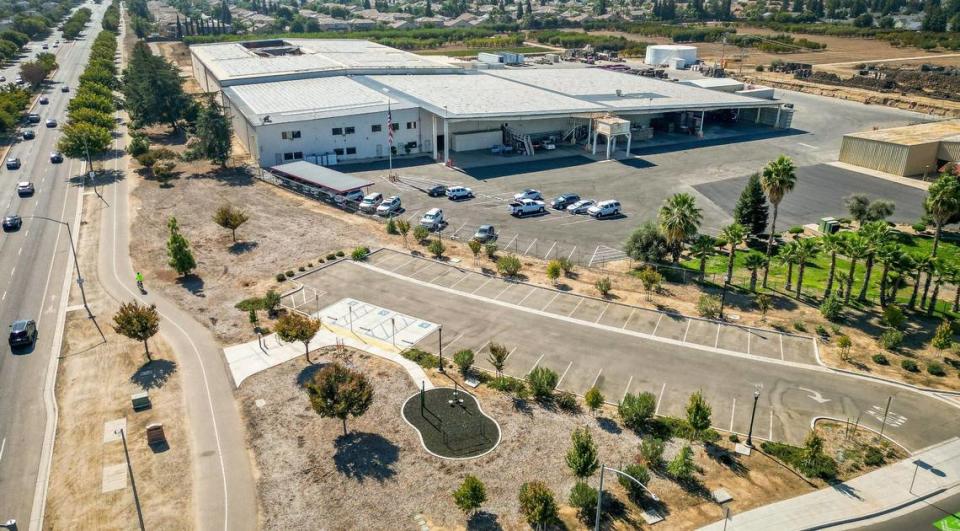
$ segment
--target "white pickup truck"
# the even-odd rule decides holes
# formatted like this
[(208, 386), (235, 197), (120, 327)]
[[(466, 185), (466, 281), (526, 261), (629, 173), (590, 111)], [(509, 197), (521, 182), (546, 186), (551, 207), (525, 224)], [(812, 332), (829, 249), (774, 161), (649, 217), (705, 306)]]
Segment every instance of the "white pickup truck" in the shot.
[(545, 204), (542, 200), (523, 199), (522, 199), (509, 203), (508, 208), (509, 213), (514, 216), (520, 217), (532, 214), (536, 214), (545, 212)]

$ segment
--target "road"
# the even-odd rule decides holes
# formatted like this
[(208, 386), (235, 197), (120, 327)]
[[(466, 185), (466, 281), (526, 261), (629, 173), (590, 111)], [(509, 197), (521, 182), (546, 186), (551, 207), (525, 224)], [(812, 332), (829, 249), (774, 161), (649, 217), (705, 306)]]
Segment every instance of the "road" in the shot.
[[(0, 322), (5, 327), (18, 318), (34, 319), (38, 322), (39, 337), (35, 347), (12, 351), (4, 340), (0, 357), (0, 505), (0, 521), (12, 518), (27, 523), (40, 508), (33, 505), (47, 415), (44, 407), (43, 386), (53, 356), (60, 351), (55, 332), (58, 327), (58, 312), (67, 295), (63, 290), (66, 268), (71, 267), (69, 242), (65, 226), (52, 220), (74, 220), (79, 190), (75, 180), (83, 171), (79, 162), (68, 160), (58, 165), (50, 164), (49, 156), (59, 138), (59, 129), (46, 128), (42, 123), (32, 126), (37, 132), (36, 139), (17, 142), (10, 149), (9, 156), (21, 158), (23, 166), (17, 170), (0, 169), (0, 214), (17, 213), (23, 217), (23, 227), (18, 231), (0, 234)], [(75, 87), (88, 57), (93, 36), (99, 31), (100, 19), (108, 4), (99, 5), (87, 4), (94, 14), (81, 40), (62, 44), (54, 50), (60, 67), (52, 76), (52, 82), (44, 91), (50, 99), (49, 105), (35, 105), (43, 120), (51, 116), (63, 124), (69, 94), (60, 93), (63, 83)], [(22, 180), (34, 181), (37, 190), (33, 197), (19, 198), (15, 192), (16, 183)], [(0, 72), (9, 79), (16, 77), (18, 67), (9, 67)], [(30, 42), (31, 56), (40, 48), (40, 43)], [(58, 31), (46, 40), (51, 43), (59, 38)]]
[(935, 529), (932, 524), (952, 514), (960, 514), (960, 492), (955, 492), (947, 497), (929, 501), (924, 501), (913, 506), (909, 512), (883, 521), (874, 520), (865, 522), (861, 525), (849, 526), (849, 528), (866, 529), (873, 531), (891, 531), (928, 530)]

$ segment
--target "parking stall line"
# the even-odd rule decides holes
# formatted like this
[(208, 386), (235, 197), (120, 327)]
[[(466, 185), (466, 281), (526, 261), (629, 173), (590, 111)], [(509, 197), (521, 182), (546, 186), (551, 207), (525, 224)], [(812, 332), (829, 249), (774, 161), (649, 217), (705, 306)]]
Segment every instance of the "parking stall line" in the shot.
[(778, 334), (779, 338), (780, 350), (781, 356), (781, 360), (784, 360), (783, 341), (782, 342), (783, 336), (782, 332)]
[(656, 332), (662, 319), (664, 314), (660, 313), (659, 317), (655, 326), (651, 334), (652, 336), (656, 336)]
[(557, 245), (557, 241), (554, 241), (553, 245), (552, 245), (544, 256), (544, 260), (548, 259), (548, 258), (550, 254), (556, 246)]
[(538, 239), (536, 238), (535, 238), (522, 254), (526, 255), (528, 254), (530, 250), (536, 243)]
[(510, 245), (515, 241), (518, 236), (518, 233), (513, 236), (513, 237), (504, 247), (504, 249), (509, 249)]
[(428, 282), (432, 284), (438, 279), (444, 275), (447, 271), (448, 270), (444, 269), (445, 270), (438, 274), (430, 280)]
[(730, 423), (730, 427), (728, 431), (732, 433), (733, 432), (734, 420), (736, 403), (736, 399), (734, 396), (733, 401), (733, 403), (731, 413)]
[(598, 250), (599, 252), (600, 247), (599, 244), (595, 249), (588, 263), (588, 267), (592, 266), (593, 262), (596, 257)]
[(474, 294), (482, 288), (494, 278), (491, 277), (486, 279), (486, 281), (470, 293), (473, 294)]
[(506, 362), (509, 358), (518, 348), (519, 347), (514, 347), (507, 355), (504, 359), (504, 363), (506, 363)]
[(570, 361), (567, 367), (562, 374), (558, 380), (556, 385), (555, 388), (559, 389), (561, 384), (569, 370), (572, 365), (572, 361)]
[(594, 322), (594, 323), (598, 323), (602, 318), (606, 312), (610, 305), (608, 302), (604, 307), (604, 308), (600, 314)]
[(659, 415), (659, 411), (661, 406), (662, 400), (666, 385), (666, 383), (663, 383), (657, 402), (655, 411), (655, 415)]
[(457, 233), (461, 230), (462, 230), (465, 225), (466, 227), (466, 222), (464, 222), (461, 226), (456, 229), (451, 235), (450, 238), (456, 238)]
[(578, 246), (574, 246), (571, 250), (567, 257), (568, 262), (570, 260), (571, 260), (574, 253), (577, 247)]
[(504, 293), (514, 285), (510, 283), (507, 283), (503, 290), (500, 291), (493, 299), (493, 300), (497, 300)]
[(473, 350), (474, 353), (479, 353), (483, 351), (491, 342), (492, 341), (488, 340), (486, 342), (482, 344), (479, 348)]
[(636, 311), (636, 308), (633, 308), (628, 316), (628, 318), (624, 323), (622, 327), (622, 329), (626, 329), (626, 328), (633, 316)]
[(530, 374), (539, 364), (542, 360), (545, 354), (541, 354), (539, 357), (527, 372), (525, 376)]
[(717, 327), (717, 333), (716, 335), (714, 348), (717, 348), (719, 343), (719, 338), (721, 327), (722, 326), (718, 324)]
[(748, 330), (748, 335), (747, 333), (748, 338), (747, 345), (747, 354), (750, 355), (751, 343), (753, 332)]
[(455, 287), (458, 284), (467, 278), (471, 276), (471, 273), (464, 273), (460, 279), (450, 286), (451, 289)]
[(465, 332), (461, 332), (461, 333), (457, 335), (454, 339), (450, 341), (445, 345), (441, 345), (440, 350), (441, 354), (442, 353), (444, 349), (453, 344), (464, 336)]
[(632, 374), (629, 378), (624, 391), (623, 396), (621, 400), (625, 399), (625, 397), (628, 393), (631, 385), (632, 383), (633, 377)]
[(690, 325), (692, 321), (691, 319), (688, 319), (687, 326), (686, 326), (682, 342), (686, 343), (686, 339), (689, 331)]
[(406, 218), (408, 222), (414, 219), (421, 210), (419, 209), (415, 211), (412, 214)]
[(591, 388), (596, 387), (598, 381), (600, 376), (601, 376), (603, 369), (601, 368), (598, 372), (598, 373), (593, 382)]
[(541, 308), (540, 311), (545, 311), (547, 307), (549, 307), (559, 295), (560, 293), (561, 292), (557, 292), (554, 296), (554, 297), (550, 299), (550, 301)]
[(568, 317), (572, 316), (582, 303), (584, 299), (582, 296), (572, 310), (568, 313)]
[(564, 223), (559, 224), (559, 226), (567, 226), (575, 224), (579, 224), (584, 223), (596, 221), (595, 219), (587, 217), (588, 218), (582, 219), (578, 219), (574, 221), (570, 222)]
[(533, 287), (531, 287), (531, 288), (528, 292), (517, 304), (518, 306), (522, 305), (525, 300), (539, 288)]
[(390, 270), (394, 272), (418, 259), (415, 257), (408, 260)]

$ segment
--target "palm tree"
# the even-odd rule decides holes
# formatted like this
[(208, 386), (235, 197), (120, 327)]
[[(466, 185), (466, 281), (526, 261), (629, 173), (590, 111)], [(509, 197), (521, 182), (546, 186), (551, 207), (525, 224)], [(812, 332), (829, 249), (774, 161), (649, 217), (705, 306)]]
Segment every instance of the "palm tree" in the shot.
[(866, 301), (868, 288), (877, 251), (888, 242), (891, 234), (889, 227), (884, 221), (875, 221), (864, 224), (858, 231), (870, 247), (866, 257), (865, 268), (865, 275), (861, 289), (857, 299), (861, 302)]
[(800, 299), (805, 269), (808, 261), (816, 257), (820, 250), (817, 240), (813, 238), (805, 238), (796, 241), (797, 245), (795, 253), (799, 267), (796, 289), (796, 298)]
[(947, 270), (949, 266), (947, 266), (944, 260), (937, 260), (933, 262), (932, 272), (928, 272), (928, 278), (933, 275), (935, 278), (934, 283), (934, 288), (930, 298), (929, 304), (926, 308), (927, 315), (933, 315), (939, 295), (939, 292), (942, 285), (946, 280)]
[[(769, 162), (763, 170), (761, 177), (761, 186), (768, 199), (773, 206), (773, 213), (767, 247), (766, 256), (770, 259), (772, 252), (772, 247), (779, 205), (786, 194), (793, 190), (796, 184), (796, 176), (794, 162), (788, 157), (781, 155), (776, 160)], [(769, 265), (764, 269), (763, 286), (766, 289), (769, 271)]]
[(726, 283), (730, 283), (732, 279), (733, 270), (735, 258), (736, 247), (743, 242), (747, 234), (746, 228), (742, 225), (738, 223), (733, 223), (723, 228), (721, 232), (720, 237), (726, 242), (729, 247), (729, 255), (726, 279)]
[(845, 292), (844, 289), (849, 283), (849, 276), (848, 272), (840, 270), (836, 274), (836, 280), (837, 286), (836, 295), (839, 297), (843, 297)]
[(953, 303), (952, 304), (952, 311), (955, 313), (960, 311), (960, 265), (944, 261), (943, 265), (944, 269), (944, 275), (947, 282), (953, 284), (955, 290)]
[(776, 258), (779, 262), (787, 267), (787, 272), (785, 288), (788, 292), (792, 290), (793, 278), (793, 267), (797, 262), (797, 256), (796, 252), (797, 246), (797, 241), (791, 241), (778, 250)]
[(880, 292), (879, 301), (882, 309), (887, 306), (889, 286), (889, 274), (891, 270), (896, 267), (897, 263), (903, 259), (903, 252), (901, 246), (895, 243), (888, 243), (876, 250), (876, 259), (881, 262), (882, 266), (880, 285)]
[(758, 278), (758, 271), (766, 266), (767, 260), (766, 256), (758, 252), (750, 252), (746, 257), (744, 261), (745, 267), (751, 272), (750, 279), (750, 291), (756, 291), (756, 286)]
[(703, 283), (704, 279), (707, 259), (713, 253), (716, 242), (714, 238), (710, 236), (701, 234), (694, 239), (689, 248), (690, 254), (699, 260), (699, 282)]
[(845, 291), (844, 302), (848, 304), (850, 300), (852, 291), (852, 286), (855, 276), (856, 263), (860, 260), (866, 258), (870, 251), (869, 243), (858, 233), (853, 233), (846, 241), (844, 253), (850, 261), (846, 290)]
[(820, 243), (823, 251), (830, 253), (830, 265), (826, 287), (824, 291), (824, 298), (828, 297), (832, 291), (836, 270), (836, 264), (837, 254), (843, 250), (844, 239), (839, 233), (831, 233), (823, 236)]
[[(908, 305), (909, 308), (913, 309), (916, 305), (916, 301), (921, 280), (923, 273), (927, 273), (929, 279), (929, 273), (933, 263), (934, 259), (930, 254), (925, 256), (917, 257), (913, 257), (914, 273), (914, 285)], [(924, 305), (922, 302), (921, 307)]]
[[(928, 188), (928, 193), (924, 204), (925, 210), (935, 223), (936, 229), (932, 248), (930, 256), (935, 259), (937, 255), (938, 245), (942, 236), (942, 227), (960, 213), (960, 179), (950, 174), (944, 174)], [(925, 302), (932, 278), (928, 272), (924, 288), (923, 299)]]
[(694, 235), (697, 231), (702, 220), (702, 210), (697, 208), (695, 199), (690, 193), (675, 193), (665, 200), (659, 211), (658, 220), (660, 229), (670, 246), (674, 263), (679, 262), (683, 242)]

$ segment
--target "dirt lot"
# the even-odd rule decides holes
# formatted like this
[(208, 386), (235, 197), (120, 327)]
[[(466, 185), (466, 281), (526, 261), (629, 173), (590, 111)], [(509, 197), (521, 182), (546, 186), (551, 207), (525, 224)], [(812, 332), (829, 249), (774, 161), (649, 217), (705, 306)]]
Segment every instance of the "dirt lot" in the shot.
[[(401, 404), (417, 391), (402, 369), (386, 361), (352, 352), (347, 359), (371, 378), (375, 387), (374, 403), (364, 417), (348, 420), (349, 436), (341, 436), (339, 420), (321, 419), (312, 410), (297, 380), (333, 358), (325, 354), (316, 356), (320, 363), (309, 367), (302, 357), (248, 379), (238, 393), (261, 475), (258, 489), (263, 500), (265, 528), (304, 528), (321, 521), (330, 529), (387, 527), (412, 528), (419, 514), (435, 529), (456, 529), (464, 527), (464, 519), (449, 495), (465, 474), (476, 474), (487, 486), (486, 521), (511, 529), (527, 528), (518, 512), (516, 497), (520, 484), (533, 479), (545, 480), (560, 501), (565, 501), (574, 481), (563, 460), (573, 428), (588, 425), (606, 463), (624, 464), (634, 461), (640, 439), (631, 432), (622, 431), (613, 421), (596, 419), (587, 414), (572, 415), (548, 410), (530, 402), (518, 410), (512, 398), (482, 387), (477, 391), (484, 410), (498, 422), (502, 431), (501, 446), (478, 460), (445, 461), (424, 452), (415, 433), (399, 416)], [(694, 447), (703, 485), (708, 489), (725, 488), (734, 496), (733, 510), (740, 511), (814, 489), (812, 485), (759, 452), (729, 467), (705, 455), (702, 445)], [(649, 487), (665, 500), (670, 529), (691, 529), (722, 517), (718, 506), (701, 495), (688, 492), (655, 473)], [(611, 490), (627, 509), (617, 528), (642, 528), (640, 515), (614, 481)], [(570, 528), (581, 528), (569, 508), (562, 512)], [(669, 459), (678, 451), (681, 443), (671, 441), (664, 456)], [(542, 464), (532, 470), (531, 462)]]
[[(126, 463), (121, 441), (104, 442), (104, 422), (126, 417), (129, 453), (147, 527), (157, 529), (188, 529), (193, 527), (192, 488), (190, 448), (182, 418), (183, 400), (175, 356), (161, 340), (149, 341), (155, 362), (146, 364), (142, 345), (116, 334), (110, 326), (110, 319), (118, 304), (100, 289), (96, 268), (99, 228), (99, 199), (89, 195), (84, 208), (84, 222), (78, 245), (88, 301), (97, 319), (92, 322), (81, 309), (68, 314), (56, 389), (59, 415), (46, 517), (49, 529), (130, 529), (137, 518), (129, 481), (124, 489), (102, 493), (102, 467)], [(145, 427), (154, 422), (162, 423), (169, 443), (169, 449), (155, 452), (146, 445)], [(148, 410), (134, 413), (130, 406), (130, 395), (147, 389), (153, 406)], [(79, 304), (81, 299), (74, 284), (70, 304)]]

